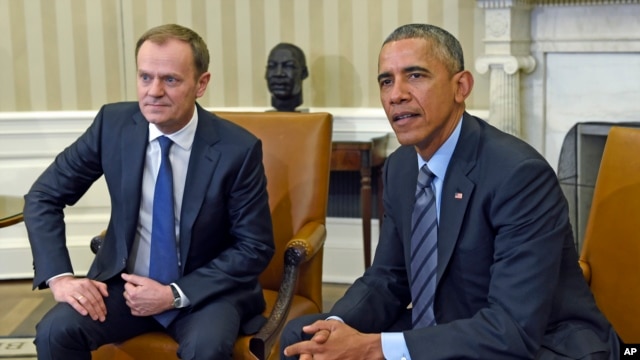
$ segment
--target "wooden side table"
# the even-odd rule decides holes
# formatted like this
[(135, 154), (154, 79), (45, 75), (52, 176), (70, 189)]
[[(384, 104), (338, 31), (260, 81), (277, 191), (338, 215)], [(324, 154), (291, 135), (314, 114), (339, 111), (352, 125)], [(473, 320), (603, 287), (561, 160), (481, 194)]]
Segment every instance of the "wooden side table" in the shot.
[(332, 142), (331, 171), (360, 171), (361, 181), (361, 189), (360, 193), (363, 234), (364, 259), (365, 269), (371, 265), (371, 218), (372, 214), (371, 193), (371, 181), (372, 171), (376, 169), (376, 174), (379, 178), (377, 196), (379, 221), (381, 222), (383, 213), (382, 196), (381, 168), (386, 158), (386, 151), (389, 133), (382, 133), (365, 132), (361, 133), (333, 133)]
[(22, 197), (4, 195), (0, 195), (0, 228), (12, 225), (23, 221), (23, 211), (24, 201)]

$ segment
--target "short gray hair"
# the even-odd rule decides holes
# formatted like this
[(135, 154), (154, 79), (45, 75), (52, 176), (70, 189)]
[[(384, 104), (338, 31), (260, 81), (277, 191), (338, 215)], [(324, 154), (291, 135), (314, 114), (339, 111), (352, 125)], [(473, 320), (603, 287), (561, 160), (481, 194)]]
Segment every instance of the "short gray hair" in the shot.
[(445, 30), (436, 26), (428, 24), (407, 24), (399, 27), (390, 34), (384, 41), (383, 46), (390, 42), (407, 39), (423, 39), (432, 44), (432, 48), (437, 58), (443, 62), (452, 75), (464, 70), (464, 60), (462, 48), (458, 40), (451, 34)]
[(160, 45), (171, 39), (179, 40), (188, 43), (192, 50), (196, 79), (201, 75), (208, 71), (209, 61), (210, 61), (209, 52), (206, 44), (202, 38), (196, 32), (189, 28), (175, 24), (165, 24), (147, 30), (139, 39), (136, 44), (135, 52), (136, 60), (140, 49), (144, 42), (148, 41)]

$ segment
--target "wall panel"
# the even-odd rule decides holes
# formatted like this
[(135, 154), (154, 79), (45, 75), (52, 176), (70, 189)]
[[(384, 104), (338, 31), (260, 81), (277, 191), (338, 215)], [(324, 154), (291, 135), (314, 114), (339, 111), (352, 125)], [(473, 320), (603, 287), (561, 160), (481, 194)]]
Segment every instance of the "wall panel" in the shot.
[[(266, 59), (271, 48), (280, 42), (293, 42), (305, 51), (311, 76), (303, 83), (304, 107), (355, 107), (376, 108), (380, 107), (376, 81), (377, 55), (384, 37), (398, 25), (409, 22), (427, 22), (443, 26), (461, 38), (469, 62), (476, 58), (478, 36), (474, 31), (481, 12), (472, 0), (163, 0), (32, 0), (26, 1), (0, 0), (0, 77), (8, 84), (0, 90), (0, 111), (83, 110), (96, 110), (104, 103), (123, 100), (135, 100), (135, 71), (134, 48), (137, 38), (149, 27), (169, 22), (177, 22), (198, 31), (208, 43), (212, 57), (212, 83), (200, 103), (212, 107), (270, 107), (270, 98), (264, 77)], [(488, 108), (488, 93), (486, 84), (473, 95), (468, 104), (472, 108)]]

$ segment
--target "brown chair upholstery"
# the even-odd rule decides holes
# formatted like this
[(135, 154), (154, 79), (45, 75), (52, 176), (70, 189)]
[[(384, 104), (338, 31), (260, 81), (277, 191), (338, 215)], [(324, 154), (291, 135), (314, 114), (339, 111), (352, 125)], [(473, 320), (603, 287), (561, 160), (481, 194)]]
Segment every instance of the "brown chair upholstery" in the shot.
[[(266, 325), (254, 336), (241, 336), (235, 344), (234, 359), (278, 359), (279, 335), (287, 320), (306, 314), (317, 313), (322, 310), (322, 273), (323, 247), (326, 236), (325, 220), (327, 207), (331, 149), (332, 115), (325, 113), (298, 113), (266, 112), (262, 113), (218, 112), (217, 115), (243, 126), (262, 140), (270, 208), (272, 216), (276, 251), (273, 259), (260, 278), (267, 304), (265, 314), (269, 319)], [(123, 343), (105, 345), (93, 352), (93, 359), (176, 359), (177, 343), (164, 333), (151, 333), (138, 336)]]
[(608, 136), (596, 182), (590, 213), (579, 261), (585, 277), (596, 299), (596, 303), (625, 343), (640, 343), (640, 265), (640, 172), (640, 129), (620, 127), (612, 127)]

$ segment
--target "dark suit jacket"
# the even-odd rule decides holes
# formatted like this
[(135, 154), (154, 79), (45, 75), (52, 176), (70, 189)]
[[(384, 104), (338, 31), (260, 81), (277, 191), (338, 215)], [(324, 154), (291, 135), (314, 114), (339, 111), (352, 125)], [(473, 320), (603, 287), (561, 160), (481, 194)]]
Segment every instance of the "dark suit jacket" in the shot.
[[(199, 118), (189, 162), (182, 204), (179, 241), (183, 276), (176, 282), (195, 307), (212, 299), (226, 298), (249, 318), (261, 313), (265, 306), (258, 276), (267, 265), (274, 252), (272, 229), (262, 157), (261, 141), (243, 128), (217, 117), (197, 106)], [(88, 277), (102, 281), (113, 278), (125, 270), (136, 231), (141, 195), (142, 177), (148, 138), (148, 123), (141, 113), (136, 102), (104, 105), (86, 132), (60, 154), (37, 180), (25, 198), (24, 216), (31, 242), (35, 268), (34, 287), (44, 288), (46, 280), (55, 275), (73, 270), (65, 244), (64, 207), (75, 204), (96, 180), (104, 175), (111, 200), (111, 215), (104, 242), (89, 271)]]
[[(580, 358), (589, 352), (608, 351), (611, 328), (597, 307), (579, 268), (566, 202), (554, 172), (542, 156), (521, 140), (501, 132), (479, 119), (464, 113), (460, 136), (447, 170), (442, 191), (438, 237), (437, 287), (434, 309), (438, 326), (405, 331), (404, 336), (413, 359), (424, 357), (431, 359), (469, 358), (492, 359), (534, 358), (542, 346), (571, 358)], [(410, 246), (411, 218), (418, 168), (416, 150), (406, 146), (398, 149), (386, 161), (384, 173), (384, 218), (374, 263), (329, 313), (342, 317), (346, 323), (364, 332), (382, 332), (394, 323), (410, 302)]]

